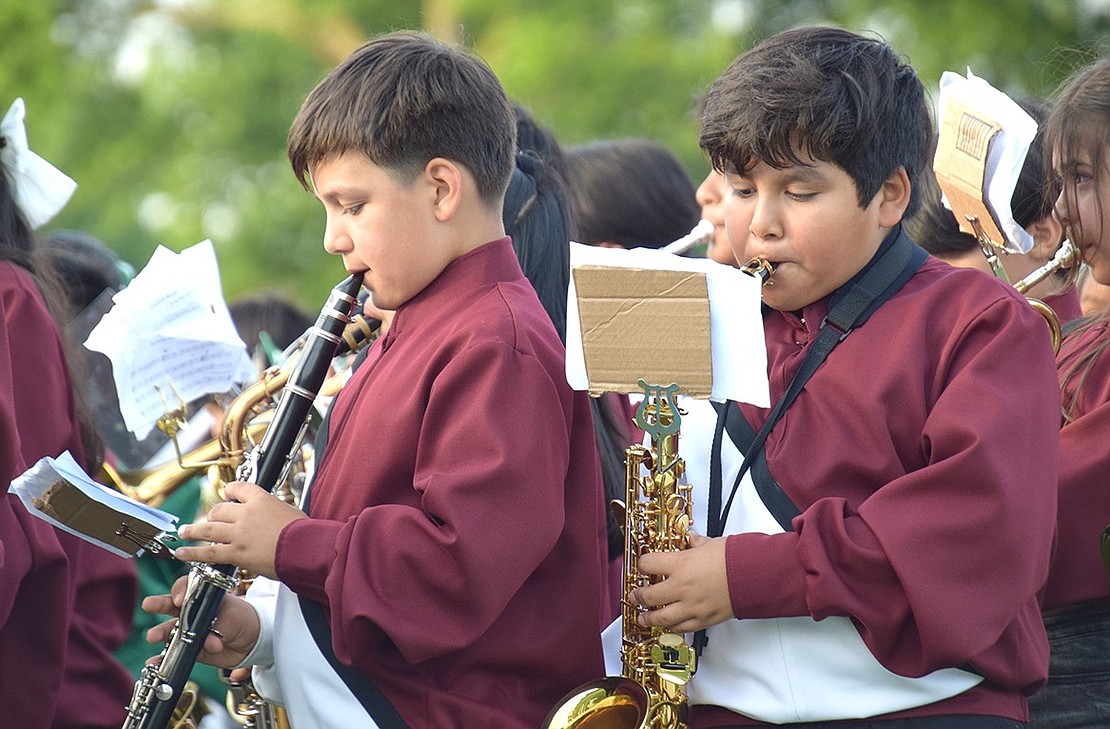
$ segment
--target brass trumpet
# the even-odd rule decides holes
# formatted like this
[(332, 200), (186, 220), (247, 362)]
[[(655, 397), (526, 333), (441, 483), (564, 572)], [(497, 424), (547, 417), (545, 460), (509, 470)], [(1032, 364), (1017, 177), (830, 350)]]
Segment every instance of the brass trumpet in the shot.
[[(1075, 264), (1079, 262), (1078, 248), (1068, 239), (1064, 239), (1052, 259), (1013, 285), (1016, 291), (1023, 295), (1030, 289), (1061, 268), (1071, 268), (1068, 283), (1074, 280), (1078, 268)], [(1010, 283), (1010, 279), (998, 255), (998, 250), (1007, 250), (993, 242), (987, 234), (977, 216), (965, 215), (966, 220), (975, 232), (975, 236), (993, 274), (1005, 282)], [(1062, 330), (1060, 321), (1055, 311), (1041, 300), (1033, 297), (1026, 297), (1030, 304), (1045, 320), (1048, 327), (1054, 352), (1058, 352), (1062, 339)]]
[[(1024, 296), (1028, 290), (1062, 268), (1070, 269), (1068, 280), (1069, 285), (1073, 281), (1078, 270), (1078, 248), (1068, 239), (1064, 239), (1053, 258), (1014, 284), (1015, 290)], [(1059, 318), (1053, 310), (1041, 300), (1036, 298), (1026, 296), (1029, 303), (1045, 320), (1049, 327), (1053, 350), (1058, 352), (1062, 341), (1062, 330)]]

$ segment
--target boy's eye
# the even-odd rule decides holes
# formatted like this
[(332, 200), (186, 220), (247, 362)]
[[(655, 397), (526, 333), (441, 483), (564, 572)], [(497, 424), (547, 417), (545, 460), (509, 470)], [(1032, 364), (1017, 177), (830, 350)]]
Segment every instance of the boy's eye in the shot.
[(343, 210), (343, 214), (348, 215), (356, 215), (364, 208), (364, 203), (359, 202), (346, 207)]
[(732, 195), (735, 197), (744, 198), (750, 197), (754, 192), (753, 188), (745, 187), (735, 187), (735, 186), (731, 188)]
[(792, 192), (788, 191), (786, 194), (791, 198), (797, 201), (804, 201), (809, 200), (815, 197), (816, 193), (810, 192)]

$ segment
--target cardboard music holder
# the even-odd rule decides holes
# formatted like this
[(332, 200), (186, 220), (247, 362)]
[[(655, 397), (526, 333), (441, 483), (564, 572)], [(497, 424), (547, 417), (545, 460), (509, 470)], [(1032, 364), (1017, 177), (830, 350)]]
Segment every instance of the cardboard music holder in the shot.
[(695, 397), (709, 397), (713, 385), (709, 298), (705, 273), (689, 271), (642, 269), (584, 265), (572, 268), (577, 295), (583, 351), (590, 394), (596, 395), (604, 392), (641, 393), (640, 380), (664, 386), (677, 382), (681, 393)]
[(162, 532), (155, 526), (141, 519), (121, 512), (104, 503), (91, 498), (76, 486), (63, 479), (58, 479), (38, 498), (33, 500), (32, 505), (38, 510), (79, 533), (115, 548), (134, 557), (143, 549), (156, 548)]
[[(995, 248), (1004, 249), (1006, 239), (1001, 230), (1001, 224), (985, 202), (987, 185), (988, 163), (991, 146), (1002, 128), (1000, 124), (983, 113), (968, 106), (958, 99), (949, 100), (940, 124), (940, 132), (933, 167), (937, 181), (945, 195), (962, 231), (976, 237), (981, 244), (985, 241)], [(980, 229), (976, 230), (975, 221)]]

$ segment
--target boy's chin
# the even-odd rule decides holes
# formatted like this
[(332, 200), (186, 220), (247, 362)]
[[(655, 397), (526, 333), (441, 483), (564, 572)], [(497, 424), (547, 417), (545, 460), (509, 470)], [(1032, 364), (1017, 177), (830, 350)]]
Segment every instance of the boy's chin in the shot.
[(782, 289), (775, 290), (774, 286), (763, 288), (762, 295), (762, 302), (771, 308), (781, 311), (790, 312), (799, 311), (815, 301), (813, 296)]

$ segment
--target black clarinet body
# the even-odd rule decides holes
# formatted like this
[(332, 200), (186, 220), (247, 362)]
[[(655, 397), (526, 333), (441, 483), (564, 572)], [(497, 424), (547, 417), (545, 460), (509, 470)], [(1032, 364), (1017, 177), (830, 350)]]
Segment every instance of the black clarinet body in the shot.
[[(350, 275), (334, 287), (314, 326), (309, 331), (301, 356), (290, 375), (269, 427), (258, 446), (245, 460), (237, 477), (272, 492), (287, 474), (305, 430), (310, 410), (338, 349), (345, 326), (350, 320), (362, 279), (362, 273)], [(181, 614), (158, 663), (145, 666), (136, 684), (123, 729), (165, 729), (172, 721), (183, 691), (226, 594), (237, 586), (237, 566), (195, 563), (190, 570)]]

